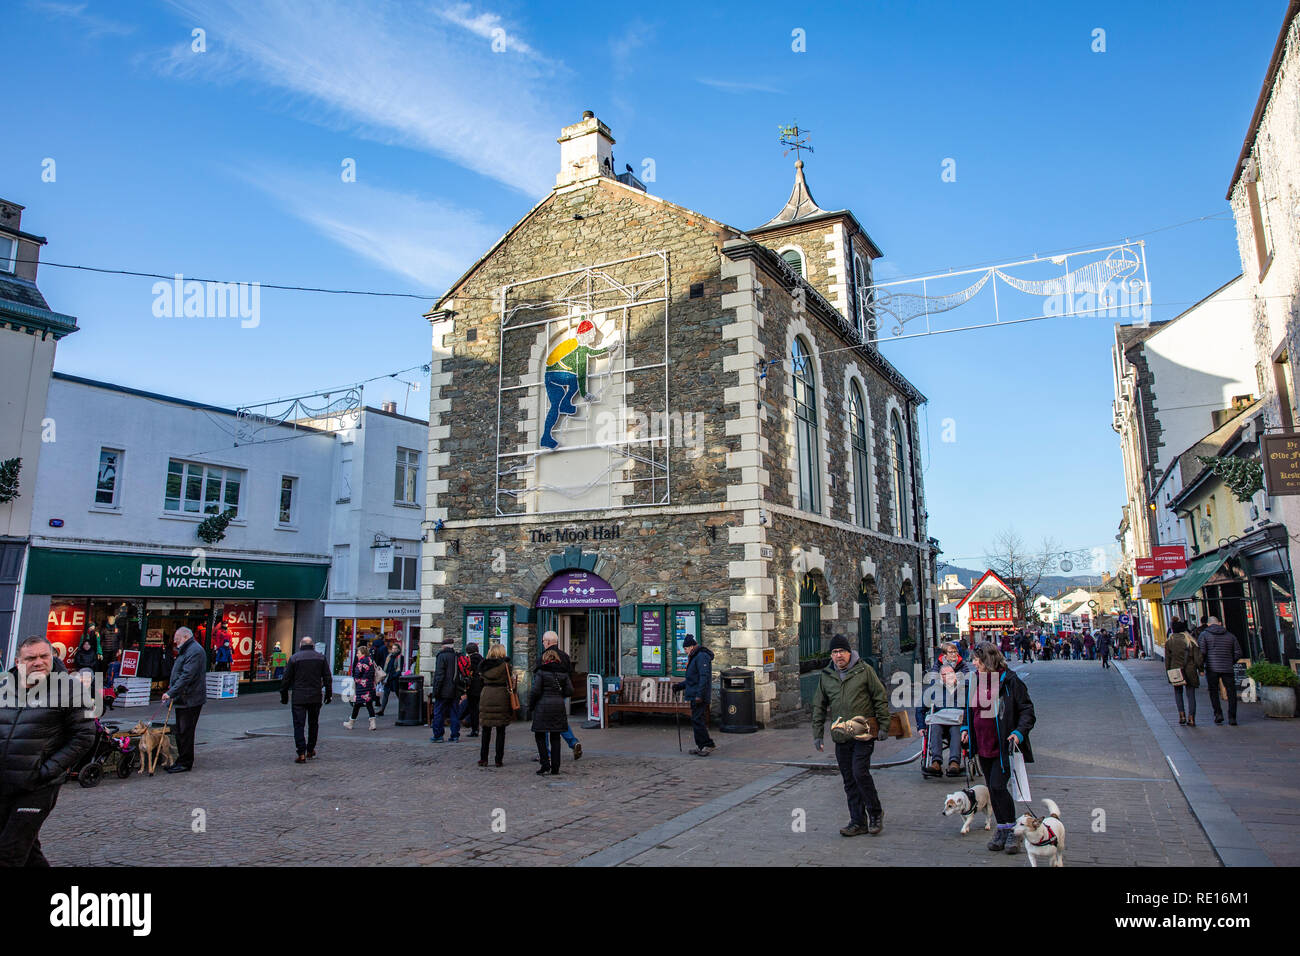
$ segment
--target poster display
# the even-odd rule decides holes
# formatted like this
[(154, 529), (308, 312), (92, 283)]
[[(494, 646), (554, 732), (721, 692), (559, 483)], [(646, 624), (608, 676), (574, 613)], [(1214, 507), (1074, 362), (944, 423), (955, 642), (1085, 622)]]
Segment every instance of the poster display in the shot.
[(73, 667), (73, 661), (81, 638), (86, 629), (86, 610), (84, 601), (66, 602), (52, 600), (48, 616), (46, 637), (53, 647), (55, 656), (61, 658), (70, 671)]
[(699, 616), (697, 610), (693, 608), (673, 608), (673, 644), (675, 664), (677, 673), (684, 673), (688, 662), (689, 656), (682, 644), (688, 635), (699, 642)]
[[(222, 606), (221, 619), (230, 638), (232, 658), (230, 670), (236, 672), (245, 672), (249, 670), (252, 659), (256, 621), (256, 602), (227, 603)], [(220, 629), (218, 628), (214, 630), (214, 638)]]
[(640, 670), (643, 675), (662, 675), (664, 671), (662, 608), (642, 608), (640, 614)]
[(481, 649), (485, 649), (486, 627), (487, 614), (480, 610), (471, 610), (466, 612), (465, 638), (466, 643), (473, 642), (477, 643)]
[(508, 610), (492, 610), (488, 616), (487, 645), (480, 643), (480, 649), (485, 655), (489, 646), (496, 644), (503, 644), (509, 654), (510, 648), (510, 627)]

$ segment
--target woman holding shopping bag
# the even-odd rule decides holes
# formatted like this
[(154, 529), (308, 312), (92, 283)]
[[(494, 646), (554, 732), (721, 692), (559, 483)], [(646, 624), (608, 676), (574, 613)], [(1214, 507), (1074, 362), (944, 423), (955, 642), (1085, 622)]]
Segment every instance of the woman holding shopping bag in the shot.
[[(1199, 644), (1188, 632), (1186, 623), (1180, 619), (1174, 619), (1165, 647), (1165, 658), (1168, 677), (1173, 685), (1179, 714), (1179, 724), (1195, 727), (1196, 705), (1196, 689), (1199, 685), (1199, 670), (1203, 665)], [(1183, 704), (1186, 694), (1186, 710)]]
[(1014, 760), (1018, 754), (1026, 764), (1033, 762), (1028, 736), (1035, 723), (1035, 713), (1026, 685), (1009, 667), (996, 645), (986, 642), (974, 649), (976, 676), (967, 699), (965, 720), (961, 728), (961, 740), (964, 745), (974, 736), (972, 751), (978, 756), (983, 775), (990, 792), (991, 802), (998, 828), (987, 848), (992, 851), (1019, 852), (1019, 842), (1012, 832), (1015, 825), (1015, 806), (1010, 791)]

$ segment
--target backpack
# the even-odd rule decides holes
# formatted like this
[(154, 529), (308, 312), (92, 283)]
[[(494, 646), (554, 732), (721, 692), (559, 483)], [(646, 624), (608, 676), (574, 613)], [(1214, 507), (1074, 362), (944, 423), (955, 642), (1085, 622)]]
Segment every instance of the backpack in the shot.
[(467, 693), (471, 681), (472, 673), (472, 662), (468, 655), (462, 654), (458, 656), (455, 678), (455, 693), (459, 695)]

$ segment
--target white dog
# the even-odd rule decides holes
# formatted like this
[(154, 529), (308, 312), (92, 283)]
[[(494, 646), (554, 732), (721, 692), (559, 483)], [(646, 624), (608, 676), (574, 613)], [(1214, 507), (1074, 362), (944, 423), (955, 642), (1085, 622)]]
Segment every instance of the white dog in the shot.
[(1024, 813), (1016, 822), (1014, 833), (1016, 837), (1022, 838), (1030, 866), (1037, 867), (1041, 861), (1055, 867), (1064, 867), (1065, 830), (1057, 804), (1051, 799), (1042, 800), (1049, 812), (1048, 816), (1040, 818)]
[(986, 818), (984, 830), (991, 830), (993, 814), (988, 786), (977, 784), (967, 789), (955, 791), (947, 796), (942, 814), (946, 816), (958, 813), (963, 817), (964, 823), (958, 835), (964, 835), (968, 833), (977, 811), (984, 811)]

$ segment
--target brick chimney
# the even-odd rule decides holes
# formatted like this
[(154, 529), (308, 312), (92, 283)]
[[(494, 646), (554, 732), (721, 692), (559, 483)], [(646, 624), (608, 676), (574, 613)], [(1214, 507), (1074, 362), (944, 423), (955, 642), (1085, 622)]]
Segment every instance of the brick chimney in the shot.
[(561, 168), (556, 180), (556, 188), (601, 176), (617, 179), (613, 164), (612, 146), (615, 142), (609, 128), (595, 117), (593, 111), (587, 110), (579, 122), (563, 129), (557, 142), (561, 145)]

